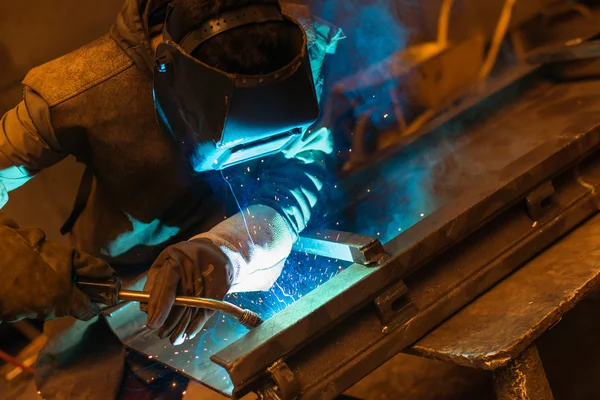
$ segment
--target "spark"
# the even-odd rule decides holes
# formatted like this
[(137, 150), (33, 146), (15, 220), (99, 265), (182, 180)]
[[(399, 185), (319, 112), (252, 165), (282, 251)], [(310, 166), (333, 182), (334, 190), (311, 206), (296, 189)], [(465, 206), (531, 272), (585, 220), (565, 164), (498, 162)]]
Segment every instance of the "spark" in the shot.
[(387, 118), (388, 116), (388, 114), (386, 114), (382, 117)]
[[(228, 185), (233, 196), (240, 211), (242, 211), (241, 205), (240, 204), (231, 184), (225, 177), (222, 170), (220, 171), (221, 175)], [(241, 214), (247, 232), (251, 243), (254, 245), (254, 243), (251, 235), (243, 212)]]
[(293, 302), (295, 300), (293, 296), (289, 294), (288, 295), (278, 282), (276, 282), (276, 286), (280, 289), (282, 294), (286, 297), (290, 298)]

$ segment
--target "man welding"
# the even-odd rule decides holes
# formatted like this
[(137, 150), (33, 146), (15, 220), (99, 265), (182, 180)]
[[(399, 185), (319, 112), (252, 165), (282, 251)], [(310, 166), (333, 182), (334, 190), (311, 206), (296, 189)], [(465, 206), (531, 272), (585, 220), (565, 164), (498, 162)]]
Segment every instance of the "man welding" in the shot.
[[(0, 200), (7, 201), (9, 192), (25, 183), (38, 172), (71, 154), (87, 166), (72, 214), (62, 230), (70, 239), (72, 249), (48, 242), (38, 229), (20, 229), (12, 220), (0, 219), (1, 275), (0, 317), (11, 320), (27, 317), (47, 319), (70, 315), (88, 323), (52, 321), (45, 325), (51, 340), (38, 359), (38, 386), (45, 398), (107, 399), (117, 394), (125, 368), (121, 348), (97, 316), (97, 310), (76, 286), (74, 277), (107, 278), (114, 274), (109, 264), (120, 272), (151, 264), (144, 290), (150, 292), (147, 326), (176, 344), (196, 335), (211, 315), (207, 310), (171, 306), (176, 295), (199, 296), (222, 299), (228, 292), (266, 290), (275, 282), (296, 238), (309, 221), (327, 173), (324, 160), (332, 149), (327, 129), (308, 129), (318, 119), (324, 57), (333, 52), (340, 32), (303, 14), (294, 19), (276, 0), (127, 0), (110, 34), (70, 54), (32, 70), (24, 80), (24, 100), (2, 118), (0, 125)], [(90, 356), (86, 362), (95, 364), (93, 380), (78, 357), (101, 348), (98, 337), (110, 343), (102, 351), (115, 362), (98, 363)], [(120, 354), (108, 356), (109, 348)], [(81, 388), (81, 379), (90, 383)]]

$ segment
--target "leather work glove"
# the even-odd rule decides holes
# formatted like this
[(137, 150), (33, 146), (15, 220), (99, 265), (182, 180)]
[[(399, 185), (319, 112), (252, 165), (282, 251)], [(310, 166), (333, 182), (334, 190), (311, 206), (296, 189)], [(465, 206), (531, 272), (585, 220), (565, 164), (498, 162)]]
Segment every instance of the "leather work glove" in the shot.
[(150, 294), (147, 310), (142, 306), (142, 310), (148, 313), (147, 327), (151, 329), (158, 329), (159, 338), (170, 338), (171, 343), (178, 345), (189, 339), (194, 338), (215, 311), (197, 308), (173, 306), (174, 300), (176, 296), (204, 297), (222, 300), (229, 290), (232, 284), (234, 272), (227, 256), (209, 239), (201, 238), (175, 244), (165, 249), (150, 268), (144, 290)]
[(110, 278), (114, 274), (113, 270), (106, 262), (71, 248), (64, 247), (46, 240), (44, 232), (36, 228), (21, 228), (11, 219), (0, 213), (0, 321), (14, 322), (27, 318), (44, 320), (67, 316), (71, 316), (86, 321), (99, 314), (99, 308), (82, 292), (75, 285), (75, 277), (82, 277), (100, 279)]

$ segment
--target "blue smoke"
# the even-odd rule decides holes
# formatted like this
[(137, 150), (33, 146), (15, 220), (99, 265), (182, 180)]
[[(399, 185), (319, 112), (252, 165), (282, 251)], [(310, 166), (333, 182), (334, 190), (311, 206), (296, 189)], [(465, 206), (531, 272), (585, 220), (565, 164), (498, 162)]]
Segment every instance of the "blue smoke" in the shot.
[(390, 75), (389, 68), (378, 68), (374, 76), (378, 83), (362, 83), (358, 85), (354, 78), (360, 73), (363, 77), (366, 69), (380, 64), (406, 48), (410, 35), (408, 30), (398, 19), (395, 3), (391, 0), (327, 0), (315, 7), (317, 14), (341, 27), (347, 39), (340, 43), (336, 55), (329, 60), (327, 66), (329, 70), (330, 84), (334, 84), (336, 91), (341, 90), (349, 101), (354, 104), (355, 117), (367, 111), (371, 113), (370, 122), (380, 128), (386, 127), (393, 123), (393, 106), (389, 91), (397, 86), (399, 82)]
[(406, 47), (409, 34), (408, 30), (399, 22), (394, 2), (390, 0), (324, 0), (313, 6), (314, 13), (342, 28), (347, 39), (341, 42), (336, 55), (332, 57), (328, 67), (338, 77), (351, 75), (365, 68), (383, 60)]

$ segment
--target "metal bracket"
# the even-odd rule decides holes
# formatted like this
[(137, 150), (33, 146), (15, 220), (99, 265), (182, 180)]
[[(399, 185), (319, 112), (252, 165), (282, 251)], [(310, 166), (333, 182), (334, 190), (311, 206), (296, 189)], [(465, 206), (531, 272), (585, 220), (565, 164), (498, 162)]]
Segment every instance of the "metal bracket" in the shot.
[(331, 230), (327, 230), (319, 232), (310, 232), (302, 235), (294, 245), (293, 250), (299, 252), (304, 252), (310, 254), (342, 260), (359, 264), (368, 265), (375, 264), (380, 262), (387, 257), (382, 244), (377, 238), (358, 234)]
[(531, 219), (535, 221), (539, 220), (543, 216), (544, 212), (549, 206), (544, 204), (544, 202), (550, 199), (555, 192), (552, 181), (546, 181), (531, 192), (525, 199), (528, 213)]
[(395, 326), (404, 323), (414, 316), (418, 311), (417, 307), (406, 297), (408, 289), (402, 280), (388, 289), (376, 298), (375, 301), (376, 310), (383, 325), (389, 327), (390, 324)]
[(299, 398), (301, 391), (300, 386), (293, 373), (284, 361), (280, 359), (270, 366), (267, 370), (271, 377), (273, 384), (258, 390), (257, 394), (260, 400), (293, 400)]

